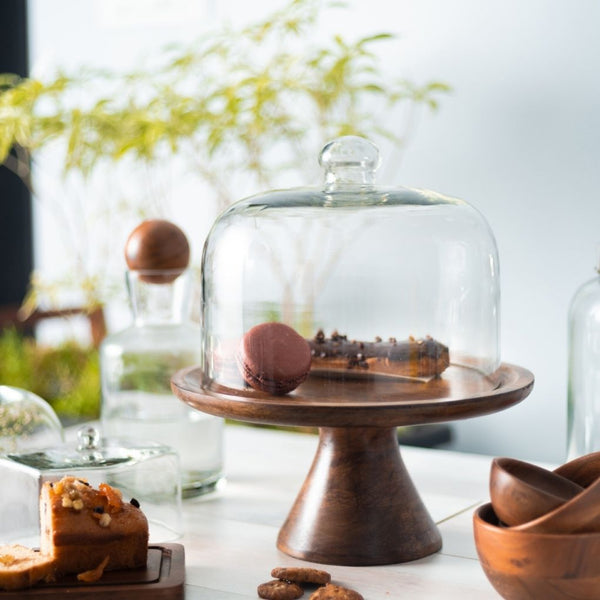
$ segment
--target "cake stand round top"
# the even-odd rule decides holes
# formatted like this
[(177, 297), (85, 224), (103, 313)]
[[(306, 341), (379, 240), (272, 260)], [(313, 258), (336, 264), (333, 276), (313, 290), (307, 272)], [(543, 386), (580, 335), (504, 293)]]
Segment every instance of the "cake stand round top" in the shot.
[(283, 396), (275, 396), (249, 388), (243, 389), (219, 385), (205, 379), (201, 366), (192, 366), (175, 373), (171, 382), (174, 393), (183, 401), (202, 412), (251, 423), (299, 426), (334, 427), (386, 427), (449, 421), (484, 415), (506, 409), (527, 397), (533, 387), (534, 377), (530, 371), (518, 366), (502, 363), (492, 376), (486, 376), (475, 370), (451, 365), (441, 377), (428, 381), (418, 381), (365, 376), (350, 379), (345, 377), (338, 380), (313, 374), (294, 391)]

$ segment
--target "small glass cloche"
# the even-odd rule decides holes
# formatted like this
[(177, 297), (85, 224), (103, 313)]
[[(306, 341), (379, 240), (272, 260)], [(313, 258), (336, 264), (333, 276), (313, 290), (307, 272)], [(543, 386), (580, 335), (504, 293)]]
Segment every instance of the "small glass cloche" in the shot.
[[(499, 337), (499, 311), (500, 289), (497, 248), (492, 232), (482, 215), (467, 202), (430, 191), (377, 186), (374, 176), (380, 162), (378, 149), (366, 139), (348, 135), (325, 145), (318, 159), (325, 172), (323, 187), (271, 191), (236, 202), (217, 219), (206, 241), (203, 257), (203, 342), (202, 371), (204, 388), (271, 393), (302, 394), (303, 385), (315, 377), (346, 382), (368, 379), (380, 390), (397, 379), (423, 385), (454, 372), (471, 372), (489, 379), (500, 366)], [(275, 334), (265, 330), (264, 324), (282, 323), (307, 342), (311, 355), (308, 377), (295, 376), (295, 389), (261, 386), (259, 372), (255, 386), (247, 371), (276, 362), (293, 341), (267, 347), (265, 339)], [(305, 358), (301, 352), (295, 362), (296, 368)], [(253, 362), (250, 366), (246, 356), (254, 351)]]
[(67, 475), (84, 479), (95, 487), (107, 483), (119, 489), (125, 498), (137, 500), (148, 519), (151, 542), (162, 542), (177, 538), (181, 533), (181, 469), (178, 455), (172, 448), (152, 442), (136, 443), (103, 437), (97, 428), (86, 424), (77, 431), (77, 441), (72, 440), (53, 446), (7, 453), (0, 457), (0, 479), (11, 484), (0, 487), (0, 541), (39, 546), (39, 498), (42, 485), (47, 481), (56, 481)]
[(30, 391), (12, 386), (0, 385), (0, 456), (9, 452), (29, 451), (52, 445), (58, 445), (64, 441), (64, 435), (63, 428), (56, 414), (48, 402)]

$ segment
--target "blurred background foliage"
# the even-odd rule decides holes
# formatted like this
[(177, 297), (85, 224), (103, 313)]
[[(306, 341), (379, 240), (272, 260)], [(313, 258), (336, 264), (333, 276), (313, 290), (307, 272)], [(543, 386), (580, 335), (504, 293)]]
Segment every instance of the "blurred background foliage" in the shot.
[[(61, 157), (65, 177), (74, 173), (85, 179), (102, 168), (109, 179), (115, 177), (115, 164), (131, 161), (142, 166), (144, 175), (155, 173), (177, 156), (186, 162), (186, 173), (198, 178), (209, 191), (201, 201), (213, 203), (216, 214), (239, 198), (239, 189), (261, 191), (272, 188), (279, 177), (289, 175), (296, 186), (314, 180), (315, 154), (329, 139), (348, 134), (362, 135), (376, 142), (384, 139), (403, 149), (407, 132), (390, 129), (393, 111), (421, 105), (436, 110), (440, 96), (450, 90), (447, 84), (437, 81), (419, 83), (384, 72), (377, 51), (381, 44), (396, 44), (395, 36), (383, 31), (351, 40), (340, 34), (314, 35), (320, 14), (326, 10), (346, 10), (343, 4), (310, 0), (293, 0), (287, 6), (255, 24), (238, 29), (223, 26), (200, 37), (191, 47), (171, 46), (162, 50), (152, 64), (131, 72), (121, 73), (85, 68), (74, 74), (60, 73), (52, 80), (22, 79), (8, 73), (0, 77), (0, 162), (17, 174), (35, 194), (32, 162), (42, 151), (51, 150), (53, 157)], [(112, 253), (119, 223), (115, 223), (115, 210), (135, 220), (147, 216), (148, 204), (141, 184), (108, 210), (94, 212), (92, 226), (74, 222), (64, 195), (57, 203), (57, 213), (65, 215), (64, 237), (74, 230), (75, 242), (65, 265), (66, 276), (49, 283), (41, 274), (34, 275), (26, 307), (31, 310), (53, 296), (56, 289), (77, 288), (86, 306), (100, 307), (114, 291), (109, 272), (101, 271), (107, 260), (92, 263), (88, 256), (98, 235), (112, 235)], [(79, 205), (91, 202), (90, 198), (76, 198)], [(110, 194), (102, 197), (107, 208)], [(82, 213), (90, 208), (76, 207)]]
[(0, 333), (0, 380), (2, 384), (29, 390), (49, 402), (62, 421), (67, 423), (72, 420), (93, 419), (99, 417), (100, 397), (100, 376), (97, 350), (88, 346), (83, 346), (71, 341), (65, 342), (53, 347), (47, 347), (37, 344), (33, 338), (25, 336), (13, 329), (6, 329)]
[[(36, 195), (36, 168), (49, 157), (60, 160), (65, 184), (75, 175), (83, 184), (73, 199), (60, 188), (52, 204), (60, 226), (56, 234), (64, 244), (71, 243), (65, 254), (62, 275), (49, 278), (39, 271), (32, 273), (29, 293), (22, 308), (25, 317), (37, 309), (60, 308), (73, 297), (90, 312), (101, 310), (122, 286), (121, 273), (109, 259), (123, 254), (118, 242), (144, 217), (161, 215), (162, 207), (148, 201), (146, 179), (182, 159), (186, 178), (196, 177), (207, 191), (194, 200), (212, 204), (213, 217), (239, 197), (240, 189), (259, 191), (272, 188), (281, 177), (299, 185), (314, 180), (317, 151), (329, 140), (341, 135), (362, 135), (375, 141), (386, 140), (403, 150), (407, 132), (390, 130), (392, 112), (421, 106), (434, 110), (450, 86), (440, 81), (418, 83), (384, 72), (377, 54), (380, 45), (397, 43), (393, 34), (378, 32), (351, 40), (340, 34), (315, 35), (317, 21), (324, 10), (346, 10), (345, 4), (312, 0), (292, 0), (287, 6), (256, 23), (239, 29), (224, 26), (201, 36), (191, 47), (176, 45), (162, 49), (150, 64), (130, 72), (111, 72), (82, 66), (76, 73), (60, 72), (48, 81), (0, 73), (0, 163), (19, 176), (38, 202), (49, 201)], [(100, 387), (97, 350), (70, 341), (47, 349), (9, 328), (0, 335), (0, 383), (30, 390), (48, 401), (62, 418), (92, 418), (98, 416)], [(109, 193), (91, 194), (86, 188), (123, 178), (117, 186), (119, 197)]]

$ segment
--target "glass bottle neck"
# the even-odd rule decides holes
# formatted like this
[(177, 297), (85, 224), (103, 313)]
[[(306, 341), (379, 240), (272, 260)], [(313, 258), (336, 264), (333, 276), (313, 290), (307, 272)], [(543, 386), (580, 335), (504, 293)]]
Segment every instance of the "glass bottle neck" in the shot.
[(187, 269), (177, 273), (172, 272), (161, 274), (154, 272), (150, 274), (139, 271), (127, 271), (126, 276), (128, 290), (135, 326), (178, 324), (188, 320), (190, 305), (189, 301), (190, 273)]

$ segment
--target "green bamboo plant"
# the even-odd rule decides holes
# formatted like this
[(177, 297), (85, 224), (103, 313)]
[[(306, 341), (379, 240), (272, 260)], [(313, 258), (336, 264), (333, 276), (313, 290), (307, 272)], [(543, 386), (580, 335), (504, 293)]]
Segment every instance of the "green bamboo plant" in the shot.
[[(47, 400), (62, 420), (90, 419), (98, 417), (100, 408), (100, 374), (98, 352), (93, 348), (80, 345), (72, 341), (66, 341), (54, 347), (41, 347), (32, 338), (26, 337), (11, 328), (0, 332), (0, 380), (1, 384), (29, 390)], [(0, 414), (0, 423), (5, 427), (11, 427), (5, 422)]]
[[(164, 49), (151, 68), (120, 74), (84, 68), (75, 74), (59, 73), (51, 82), (9, 75), (0, 76), (0, 163), (17, 174), (34, 193), (31, 161), (48, 149), (60, 155), (66, 178), (73, 173), (89, 180), (93, 173), (126, 161), (143, 165), (149, 173), (177, 157), (188, 164), (187, 168), (211, 190), (215, 213), (239, 198), (240, 178), (244, 178), (244, 189), (254, 191), (269, 189), (282, 176), (294, 177), (298, 183), (306, 183), (307, 165), (314, 165), (316, 152), (328, 139), (347, 134), (363, 135), (377, 141), (383, 138), (400, 147), (405, 141), (403, 131), (392, 131), (389, 126), (395, 109), (422, 105), (436, 110), (440, 96), (450, 88), (439, 80), (420, 84), (385, 74), (376, 51), (381, 45), (397, 43), (393, 35), (383, 32), (351, 40), (342, 35), (313, 39), (312, 35), (322, 10), (346, 10), (314, 0), (293, 0), (288, 6), (256, 24), (237, 30), (225, 27), (202, 36), (191, 47), (173, 46)], [(96, 306), (107, 300), (103, 280), (87, 263), (83, 248), (74, 248), (68, 270), (90, 305)], [(48, 291), (41, 276), (33, 275), (29, 306), (34, 307), (43, 291)], [(144, 198), (128, 197), (124, 202), (139, 217)]]

